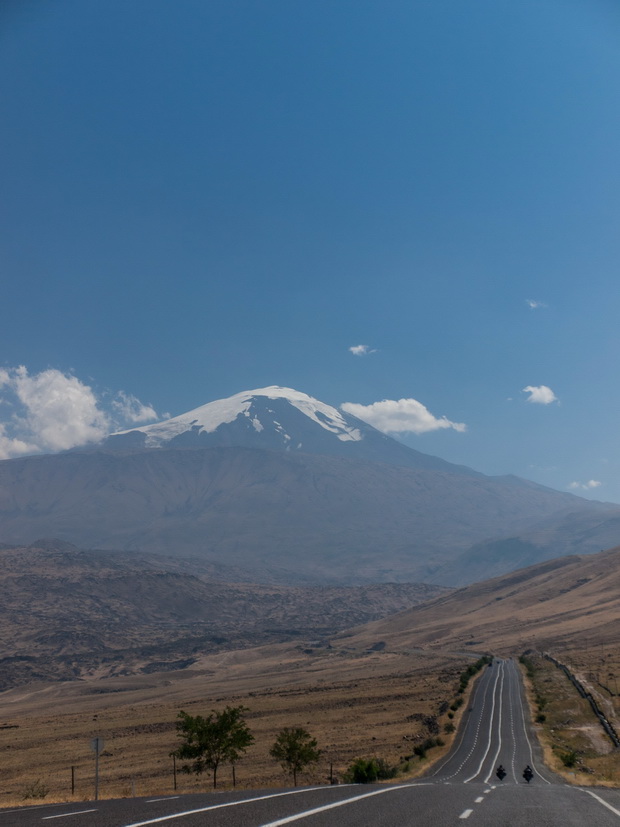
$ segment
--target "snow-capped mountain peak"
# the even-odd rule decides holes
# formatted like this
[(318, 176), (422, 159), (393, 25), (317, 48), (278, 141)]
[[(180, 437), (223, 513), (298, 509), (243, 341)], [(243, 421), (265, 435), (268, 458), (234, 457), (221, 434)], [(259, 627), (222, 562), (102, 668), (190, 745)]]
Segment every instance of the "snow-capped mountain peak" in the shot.
[(283, 400), (325, 430), (333, 434), (341, 441), (358, 441), (363, 438), (359, 428), (350, 425), (337, 409), (297, 390), (275, 386), (245, 391), (224, 399), (214, 401), (163, 422), (135, 428), (112, 435), (115, 436), (136, 432), (145, 434), (145, 447), (159, 447), (188, 432), (196, 434), (212, 434), (224, 425), (232, 423), (240, 417), (245, 417), (258, 434), (267, 428), (276, 429), (286, 442), (293, 441), (297, 435), (288, 433), (286, 427), (272, 417), (277, 413), (264, 404), (264, 400), (276, 401)]
[(428, 468), (476, 475), (474, 471), (419, 452), (380, 432), (368, 424), (305, 393), (287, 387), (272, 386), (241, 392), (227, 398), (214, 401), (165, 421), (112, 434), (102, 445), (103, 450), (117, 451), (173, 448), (243, 448), (328, 455), (420, 468)]

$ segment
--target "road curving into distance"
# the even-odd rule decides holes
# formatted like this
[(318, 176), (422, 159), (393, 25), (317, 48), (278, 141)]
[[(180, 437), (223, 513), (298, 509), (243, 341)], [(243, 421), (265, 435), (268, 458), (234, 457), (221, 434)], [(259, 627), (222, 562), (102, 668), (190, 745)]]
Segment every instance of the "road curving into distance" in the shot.
[[(477, 681), (454, 748), (421, 779), (403, 784), (325, 786), (310, 788), (230, 792), (51, 805), (0, 811), (0, 827), (64, 826), (91, 827), (272, 827), (297, 824), (301, 827), (425, 827), (445, 827), (466, 824), (478, 827), (582, 827), (585, 823), (594, 827), (620, 826), (620, 790), (578, 788), (569, 786), (543, 766), (537, 742), (532, 733), (519, 670), (513, 660), (496, 660)], [(528, 763), (533, 769), (533, 780), (527, 785), (521, 774)], [(500, 762), (507, 772), (501, 783), (494, 774)]]

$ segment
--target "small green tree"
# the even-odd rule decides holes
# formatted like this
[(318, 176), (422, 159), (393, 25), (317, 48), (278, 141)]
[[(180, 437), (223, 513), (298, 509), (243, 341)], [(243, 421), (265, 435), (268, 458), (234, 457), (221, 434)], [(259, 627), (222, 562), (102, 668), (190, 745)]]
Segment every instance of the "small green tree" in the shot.
[(253, 742), (254, 738), (242, 716), (248, 711), (244, 706), (232, 707), (228, 706), (221, 712), (214, 711), (207, 717), (190, 715), (183, 711), (179, 711), (177, 723), (177, 734), (184, 742), (172, 754), (182, 760), (192, 762), (182, 766), (182, 771), (200, 774), (207, 769), (213, 771), (213, 787), (217, 787), (217, 770), (221, 763), (235, 763)]
[(317, 742), (305, 729), (298, 727), (296, 728), (284, 728), (278, 735), (270, 751), (270, 755), (276, 760), (280, 762), (284, 770), (293, 777), (294, 787), (297, 782), (297, 774), (305, 769), (309, 764), (317, 762), (321, 754), (317, 746)]

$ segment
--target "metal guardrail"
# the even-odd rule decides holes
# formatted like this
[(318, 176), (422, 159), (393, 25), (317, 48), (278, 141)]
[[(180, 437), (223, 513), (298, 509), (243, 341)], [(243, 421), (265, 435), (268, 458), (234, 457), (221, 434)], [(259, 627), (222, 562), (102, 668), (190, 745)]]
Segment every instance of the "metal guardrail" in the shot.
[(603, 728), (616, 748), (620, 748), (620, 738), (614, 727), (601, 710), (594, 696), (587, 690), (566, 665), (562, 663), (548, 653), (543, 653), (543, 657), (547, 660), (551, 662), (566, 675), (582, 697), (588, 701), (593, 711), (599, 720)]

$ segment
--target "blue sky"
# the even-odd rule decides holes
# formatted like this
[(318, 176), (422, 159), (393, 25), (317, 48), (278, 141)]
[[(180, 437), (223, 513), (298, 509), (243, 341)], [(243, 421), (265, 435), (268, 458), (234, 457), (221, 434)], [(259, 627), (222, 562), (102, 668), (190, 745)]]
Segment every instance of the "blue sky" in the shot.
[(242, 390), (274, 384), (296, 387), (333, 405), (391, 403), (369, 413), (385, 428), (400, 414), (398, 438), (417, 449), (494, 474), (512, 473), (596, 499), (620, 501), (619, 366), (620, 244), (620, 6), (607, 0), (302, 0), (6, 0), (0, 7), (0, 135), (2, 314), (0, 365), (0, 451), (5, 456), (66, 447), (114, 425), (183, 411)]

